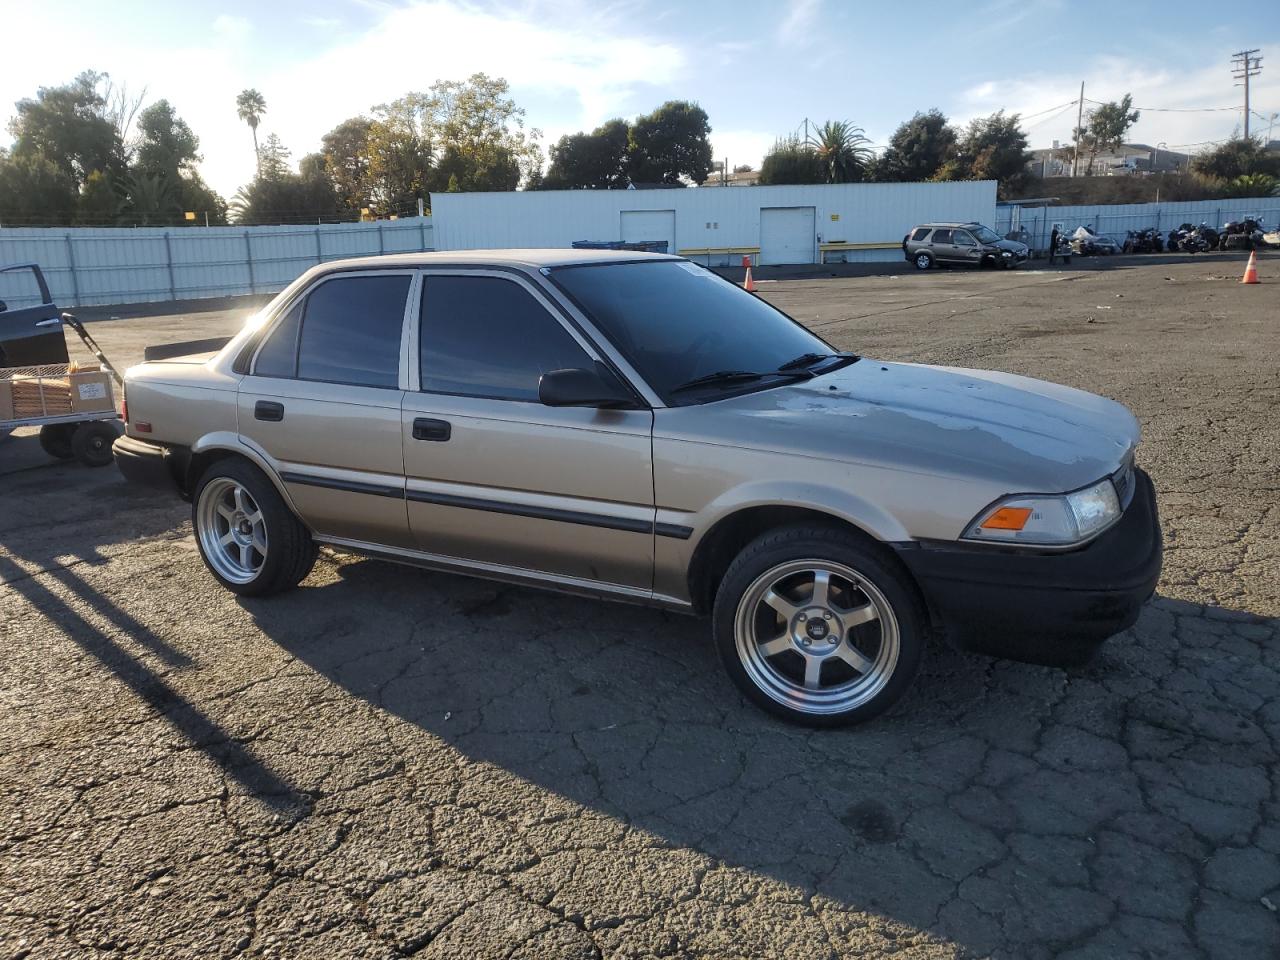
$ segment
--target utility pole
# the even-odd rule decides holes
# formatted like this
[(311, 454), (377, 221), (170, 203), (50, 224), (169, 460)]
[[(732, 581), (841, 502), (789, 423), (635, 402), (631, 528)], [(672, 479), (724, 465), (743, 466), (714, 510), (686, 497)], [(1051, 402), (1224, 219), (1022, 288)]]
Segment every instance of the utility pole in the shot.
[(1235, 86), (1244, 86), (1244, 122), (1243, 127), (1244, 137), (1247, 141), (1250, 137), (1250, 78), (1261, 73), (1261, 56), (1254, 56), (1260, 53), (1260, 49), (1250, 49), (1233, 54), (1232, 59), (1233, 76), (1237, 81)]
[(1077, 176), (1080, 148), (1080, 141), (1082, 137), (1082, 120), (1085, 84), (1082, 80), (1079, 100), (1077, 126), (1075, 130), (1075, 148), (1073, 160), (1072, 175), (1073, 179)]

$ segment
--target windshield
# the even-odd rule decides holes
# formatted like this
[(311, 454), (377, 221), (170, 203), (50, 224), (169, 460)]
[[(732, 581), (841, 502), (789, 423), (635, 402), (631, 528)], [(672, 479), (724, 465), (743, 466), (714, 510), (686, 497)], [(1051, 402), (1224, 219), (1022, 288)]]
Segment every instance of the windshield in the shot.
[(1002, 238), (991, 229), (982, 225), (976, 225), (978, 226), (969, 228), (978, 241), (984, 243), (996, 243)]
[(730, 390), (737, 392), (791, 382), (785, 377), (752, 380), (739, 377), (713, 378), (697, 391), (675, 391), (681, 385), (725, 371), (770, 373), (806, 354), (835, 355), (829, 346), (778, 310), (706, 269), (686, 261), (670, 260), (558, 267), (548, 274), (582, 309), (668, 405), (711, 400)]

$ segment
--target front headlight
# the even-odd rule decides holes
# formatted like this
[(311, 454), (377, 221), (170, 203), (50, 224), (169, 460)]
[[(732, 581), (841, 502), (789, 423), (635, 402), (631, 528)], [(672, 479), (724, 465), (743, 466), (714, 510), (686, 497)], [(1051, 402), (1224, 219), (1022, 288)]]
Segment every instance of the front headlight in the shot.
[(1012, 253), (1009, 251), (1002, 251), (1002, 256), (1005, 257), (1011, 257)]
[(1094, 537), (1119, 519), (1121, 508), (1114, 485), (1108, 477), (1089, 487), (1064, 495), (1017, 495), (1001, 501), (983, 511), (967, 527), (963, 539), (975, 541), (1046, 546), (1067, 546), (1077, 544)]

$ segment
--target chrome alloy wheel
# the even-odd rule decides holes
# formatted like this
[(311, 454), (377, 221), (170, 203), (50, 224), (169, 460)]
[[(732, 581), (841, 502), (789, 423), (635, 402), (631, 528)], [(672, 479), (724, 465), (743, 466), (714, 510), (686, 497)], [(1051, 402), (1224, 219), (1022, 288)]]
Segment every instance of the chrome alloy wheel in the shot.
[(885, 595), (869, 580), (848, 566), (823, 560), (801, 559), (778, 565), (759, 576), (743, 594), (735, 616), (734, 637), (738, 656), (751, 681), (770, 698), (797, 711), (817, 715), (844, 713), (869, 701), (883, 689), (894, 673), (900, 655), (900, 636), (897, 618)]
[(233, 583), (244, 584), (251, 582), (258, 576), (266, 559), (268, 547), (267, 529), (262, 511), (248, 490), (235, 480), (227, 477), (216, 477), (208, 482), (201, 492), (196, 514), (197, 532), (202, 550), (209, 563), (220, 576)]

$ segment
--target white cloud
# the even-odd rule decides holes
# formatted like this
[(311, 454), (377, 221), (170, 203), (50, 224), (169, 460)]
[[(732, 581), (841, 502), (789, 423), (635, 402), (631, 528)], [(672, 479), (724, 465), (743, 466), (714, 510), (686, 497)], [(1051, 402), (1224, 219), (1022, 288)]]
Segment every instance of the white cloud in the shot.
[[(1088, 101), (1113, 101), (1130, 92), (1135, 107), (1146, 108), (1127, 139), (1153, 145), (1162, 142), (1181, 152), (1194, 152), (1210, 141), (1220, 141), (1237, 133), (1242, 121), (1242, 92), (1233, 86), (1227, 66), (1229, 51), (1217, 57), (1212, 50), (1198, 61), (1204, 65), (1188, 70), (1184, 64), (1144, 62), (1102, 55), (1072, 66), (1085, 84), (1085, 114), (1093, 104)], [(997, 83), (984, 83), (962, 92), (953, 107), (953, 120), (960, 124), (1003, 107), (1010, 112), (1017, 111), (1027, 118), (1023, 123), (1032, 148), (1048, 146), (1054, 140), (1069, 141), (1076, 122), (1075, 98), (1079, 96), (1079, 79), (1071, 81), (1065, 71), (1016, 74)], [(1252, 108), (1266, 117), (1280, 109), (1280, 72), (1269, 77), (1265, 71), (1252, 85)], [(1266, 132), (1267, 122), (1254, 115), (1251, 132)], [(1264, 48), (1277, 44), (1258, 44)]]
[(792, 0), (788, 12), (779, 29), (779, 35), (784, 42), (794, 45), (801, 45), (809, 43), (814, 39), (813, 32), (820, 10), (821, 0)]
[[(540, 2), (484, 10), (462, 0), (430, 0), (396, 8), (370, 4), (376, 22), (362, 32), (350, 32), (309, 56), (276, 58), (251, 44), (252, 23), (226, 14), (194, 25), (186, 43), (121, 28), (110, 36), (82, 21), (59, 31), (59, 64), (92, 65), (138, 89), (148, 85), (152, 99), (168, 98), (201, 138), (202, 174), (225, 197), (253, 176), (251, 133), (236, 117), (234, 99), (241, 88), (256, 87), (269, 104), (258, 137), (276, 132), (297, 158), (318, 148), (321, 136), (344, 119), (415, 90), (426, 90), (436, 79), (462, 79), (477, 71), (508, 79), (518, 104), (531, 97), (563, 103), (558, 117), (527, 117), (530, 127), (551, 120), (564, 130), (589, 128), (625, 111), (632, 93), (646, 87), (666, 87), (687, 68), (682, 48), (644, 35), (642, 7)], [(0, 58), (0, 104), (33, 94), (36, 86), (63, 83), (71, 78), (42, 52), (14, 50)], [(46, 27), (56, 26), (51, 12)]]
[(753, 130), (721, 130), (713, 128), (711, 136), (713, 151), (713, 158), (718, 161), (727, 159), (731, 167), (747, 164), (758, 170), (765, 155), (777, 139), (776, 133)]

